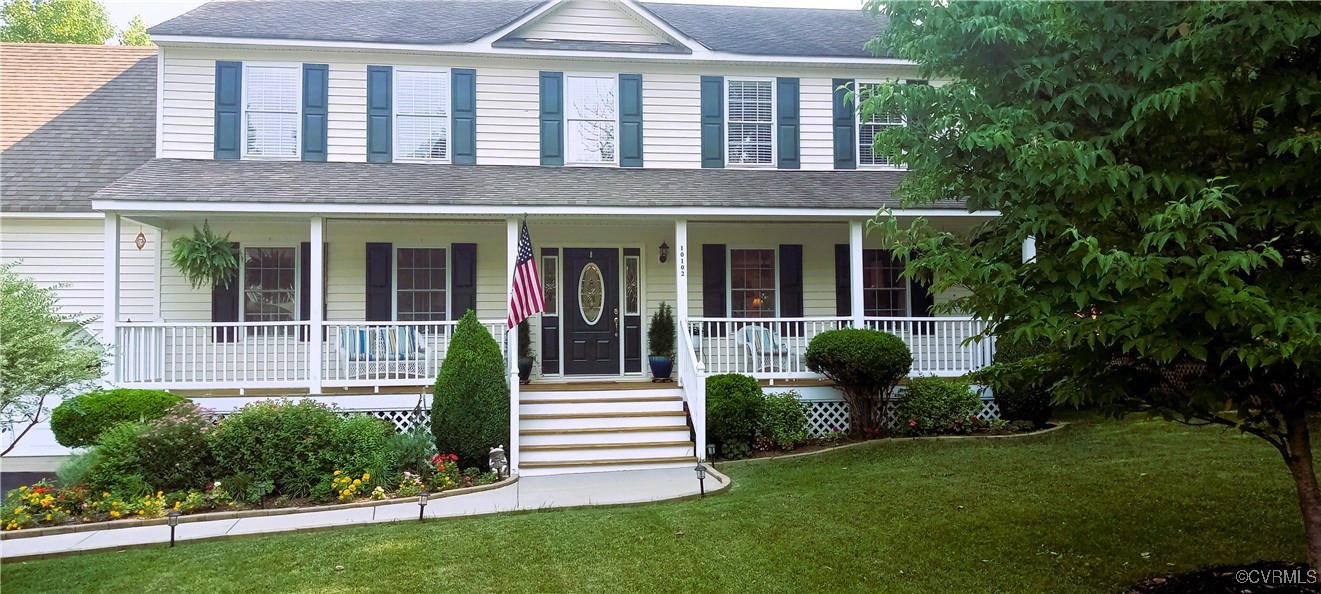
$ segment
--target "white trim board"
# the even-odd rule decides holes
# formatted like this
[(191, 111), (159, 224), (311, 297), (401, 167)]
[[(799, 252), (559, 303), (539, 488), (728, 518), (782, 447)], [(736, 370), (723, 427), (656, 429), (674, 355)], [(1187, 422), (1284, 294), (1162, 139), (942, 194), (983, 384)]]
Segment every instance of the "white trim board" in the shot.
[[(685, 217), (757, 217), (834, 220), (873, 218), (879, 210), (874, 208), (855, 209), (851, 208), (829, 209), (791, 208), (682, 207), (564, 206), (494, 206), (294, 203), (178, 202), (93, 200), (93, 208), (99, 211), (129, 213), (232, 213), (265, 216), (275, 213), (294, 213), (391, 217), (414, 215), (481, 216), (553, 215), (658, 217), (667, 220)], [(999, 211), (971, 211), (926, 208), (922, 209), (891, 209), (891, 215), (898, 217), (912, 216), (935, 217), (974, 217), (991, 218), (1000, 216)]]

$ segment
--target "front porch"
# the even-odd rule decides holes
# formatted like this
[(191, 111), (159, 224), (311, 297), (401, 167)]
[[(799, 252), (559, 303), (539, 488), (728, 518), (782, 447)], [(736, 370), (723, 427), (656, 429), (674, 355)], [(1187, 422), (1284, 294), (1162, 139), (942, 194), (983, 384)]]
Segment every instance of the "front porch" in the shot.
[[(512, 410), (541, 406), (517, 382), (518, 335), (505, 322), (521, 223), (528, 222), (548, 311), (530, 319), (535, 388), (589, 381), (650, 382), (646, 338), (651, 316), (663, 302), (673, 305), (679, 333), (673, 385), (657, 384), (656, 402), (674, 397), (693, 441), (683, 456), (705, 452), (705, 378), (716, 373), (744, 373), (769, 383), (821, 379), (806, 367), (804, 352), (816, 334), (841, 327), (868, 327), (896, 333), (914, 350), (913, 375), (960, 376), (990, 364), (991, 341), (964, 342), (985, 332), (983, 323), (969, 318), (932, 316), (932, 305), (949, 298), (903, 279), (886, 252), (864, 235), (864, 218), (826, 213), (806, 220), (773, 216), (751, 217), (596, 216), (572, 214), (520, 216), (438, 215), (418, 219), (353, 213), (348, 216), (198, 212), (108, 212), (106, 219), (106, 312), (104, 332), (114, 348), (107, 381), (115, 385), (228, 396), (240, 400), (272, 395), (353, 396), (358, 410), (377, 393), (394, 413), (407, 410), (401, 400), (429, 394), (461, 314), (472, 309), (495, 338), (508, 365)], [(119, 315), (120, 237), (126, 217), (160, 228), (163, 246), (204, 221), (238, 245), (243, 258), (232, 288), (196, 289), (188, 285), (162, 248), (155, 276), (159, 293), (155, 319), (129, 319)], [(518, 468), (520, 442), (528, 441), (519, 426), (531, 420), (512, 415), (510, 460)], [(971, 229), (980, 219), (967, 214), (937, 213), (946, 228)], [(601, 394), (581, 396), (589, 406), (605, 406)], [(602, 436), (601, 448), (625, 444), (615, 436)], [(642, 431), (636, 424), (619, 422), (618, 431)], [(653, 443), (677, 444), (670, 434)], [(565, 430), (587, 430), (565, 421)], [(539, 445), (564, 449), (568, 442)]]

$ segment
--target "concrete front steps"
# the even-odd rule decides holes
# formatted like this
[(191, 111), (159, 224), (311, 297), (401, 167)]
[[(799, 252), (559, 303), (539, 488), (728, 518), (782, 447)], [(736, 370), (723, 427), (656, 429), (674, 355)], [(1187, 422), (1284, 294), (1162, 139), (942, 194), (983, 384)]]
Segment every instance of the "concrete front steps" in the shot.
[(523, 391), (520, 396), (520, 475), (527, 476), (692, 466), (696, 463), (695, 448), (683, 408), (681, 390), (670, 388), (639, 390), (552, 391)]

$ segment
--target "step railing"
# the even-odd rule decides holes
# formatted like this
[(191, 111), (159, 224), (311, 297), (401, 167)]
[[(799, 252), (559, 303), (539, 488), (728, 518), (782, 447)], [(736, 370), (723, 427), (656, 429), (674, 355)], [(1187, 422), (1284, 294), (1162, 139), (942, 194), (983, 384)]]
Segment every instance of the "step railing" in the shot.
[[(679, 332), (680, 343), (676, 358), (679, 385), (683, 392), (688, 415), (692, 426), (697, 459), (706, 459), (706, 375), (704, 367), (697, 357), (691, 332)], [(681, 319), (680, 328), (688, 327), (688, 323)]]

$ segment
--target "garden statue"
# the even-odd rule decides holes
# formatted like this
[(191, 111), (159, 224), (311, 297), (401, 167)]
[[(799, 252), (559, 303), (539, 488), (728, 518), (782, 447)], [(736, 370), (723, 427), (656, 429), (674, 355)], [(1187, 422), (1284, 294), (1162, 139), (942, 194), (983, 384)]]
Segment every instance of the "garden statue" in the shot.
[(508, 460), (504, 449), (503, 444), (491, 449), (489, 456), (490, 471), (497, 473), (497, 478), (504, 478), (508, 476), (509, 471)]

